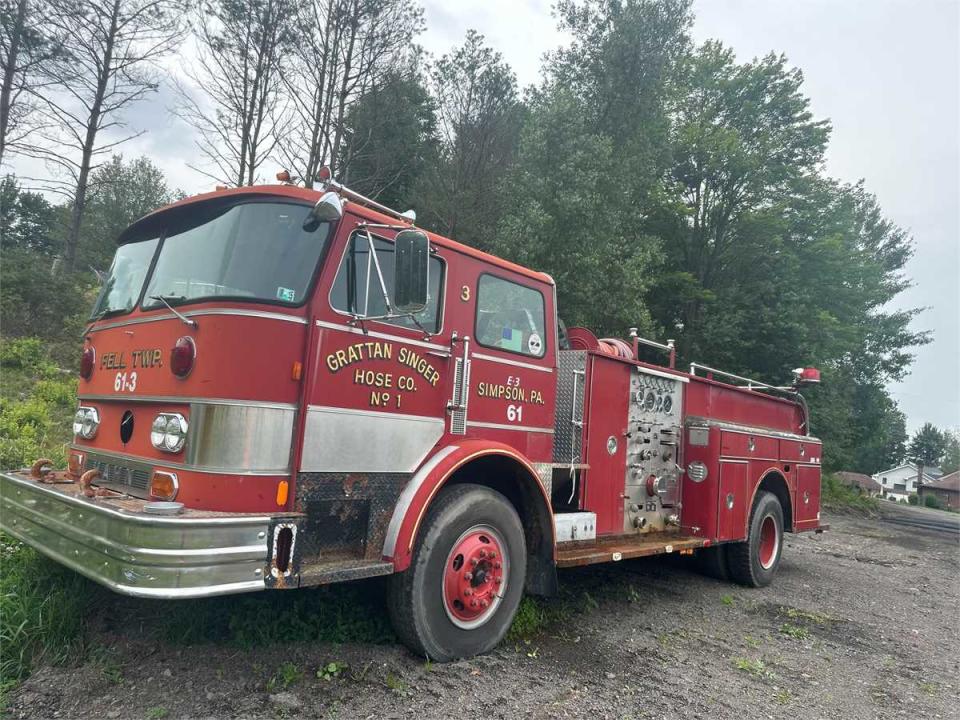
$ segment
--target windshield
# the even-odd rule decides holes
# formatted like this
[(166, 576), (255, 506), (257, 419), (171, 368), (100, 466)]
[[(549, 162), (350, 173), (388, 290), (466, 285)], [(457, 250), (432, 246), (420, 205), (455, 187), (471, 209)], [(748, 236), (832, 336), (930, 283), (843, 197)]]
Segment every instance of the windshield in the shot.
[(117, 251), (93, 310), (92, 317), (96, 318), (109, 313), (128, 312), (133, 309), (138, 299), (158, 243), (158, 237), (121, 246)]
[[(172, 216), (171, 225), (162, 230), (162, 241), (155, 238), (125, 244), (119, 248), (93, 312), (93, 317), (132, 310), (146, 281), (142, 304), (144, 310), (163, 306), (161, 298), (174, 305), (208, 298), (244, 299), (300, 306), (306, 299), (310, 284), (329, 231), (329, 224), (323, 224), (315, 232), (306, 232), (301, 228), (310, 210), (309, 206), (280, 202), (248, 202), (226, 206), (201, 206), (186, 215)], [(156, 260), (148, 280), (146, 275), (155, 254)]]

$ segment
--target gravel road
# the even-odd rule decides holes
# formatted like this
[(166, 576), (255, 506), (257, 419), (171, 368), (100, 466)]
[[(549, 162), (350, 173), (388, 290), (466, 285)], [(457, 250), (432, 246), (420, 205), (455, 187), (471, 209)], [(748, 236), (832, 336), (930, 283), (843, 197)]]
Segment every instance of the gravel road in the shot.
[[(7, 712), (15, 718), (177, 718), (181, 717), (498, 718), (960, 718), (960, 551), (957, 534), (877, 519), (832, 515), (828, 534), (788, 536), (781, 570), (772, 587), (754, 591), (698, 576), (685, 558), (650, 559), (562, 572), (561, 580), (573, 609), (566, 620), (527, 643), (505, 645), (486, 657), (444, 665), (430, 665), (395, 646), (305, 644), (248, 650), (210, 646), (168, 646), (115, 627), (100, 640), (115, 647), (118, 659), (109, 673), (94, 660), (79, 668), (41, 668), (11, 697)], [(287, 662), (289, 684), (268, 681)], [(338, 664), (325, 680), (315, 672), (333, 662)]]

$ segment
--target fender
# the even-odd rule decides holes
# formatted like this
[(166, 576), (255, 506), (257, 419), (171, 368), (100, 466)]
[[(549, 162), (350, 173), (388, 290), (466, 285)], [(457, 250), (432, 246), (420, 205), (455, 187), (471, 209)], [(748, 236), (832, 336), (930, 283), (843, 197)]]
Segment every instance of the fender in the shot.
[(747, 507), (746, 522), (744, 529), (744, 538), (748, 537), (749, 531), (751, 510), (761, 489), (761, 487), (768, 478), (775, 477), (781, 482), (786, 490), (785, 495), (786, 505), (783, 497), (777, 496), (781, 503), (784, 515), (784, 532), (792, 532), (793, 505), (795, 489), (779, 467), (772, 465), (758, 474), (758, 478), (753, 485), (753, 490)]
[[(420, 524), (432, 499), (445, 483), (457, 470), (480, 457), (495, 455), (507, 457), (521, 464), (536, 484), (551, 518), (550, 502), (535, 469), (525, 457), (509, 445), (485, 440), (465, 439), (455, 444), (448, 445), (435, 452), (419, 469), (406, 486), (398, 499), (386, 533), (382, 555), (384, 560), (392, 561), (397, 572), (405, 570), (410, 565), (413, 547)], [(555, 554), (554, 528), (552, 521), (546, 529)]]

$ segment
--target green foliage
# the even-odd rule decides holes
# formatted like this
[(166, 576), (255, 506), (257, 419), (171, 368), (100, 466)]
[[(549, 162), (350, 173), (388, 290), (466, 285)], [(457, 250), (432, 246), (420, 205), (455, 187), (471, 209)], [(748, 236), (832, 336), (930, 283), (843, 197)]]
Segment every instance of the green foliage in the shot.
[(918, 505), (919, 501), (918, 495), (915, 493), (911, 493), (913, 494), (908, 495), (908, 503), (911, 505)]
[(4, 254), (12, 250), (30, 251), (46, 256), (52, 256), (57, 250), (60, 243), (58, 210), (47, 201), (42, 194), (22, 190), (15, 177), (8, 174), (0, 181), (0, 249)]
[(832, 473), (825, 473), (821, 481), (821, 505), (826, 508), (837, 510), (852, 510), (869, 513), (875, 512), (879, 506), (877, 498), (859, 492), (844, 484)]
[(928, 508), (941, 509), (943, 506), (940, 500), (936, 495), (929, 493), (924, 493), (923, 502), (923, 506)]
[(940, 467), (945, 474), (954, 472), (960, 469), (960, 430), (944, 430), (945, 442), (945, 448)]
[(286, 689), (301, 680), (304, 673), (293, 663), (288, 661), (281, 664), (277, 671), (268, 681), (265, 688), (269, 691), (277, 689)]
[(78, 659), (84, 653), (84, 634), (91, 612), (105, 592), (90, 582), (59, 564), (40, 556), (30, 548), (5, 535), (0, 535), (0, 563), (4, 569), (0, 576), (0, 648), (0, 690), (7, 690), (28, 674), (33, 666), (41, 662), (63, 663)]
[(947, 450), (948, 439), (946, 434), (928, 422), (916, 431), (910, 441), (907, 452), (907, 458), (919, 466), (921, 473), (924, 468), (936, 466)]
[(72, 432), (71, 422), (76, 402), (76, 379), (71, 375), (60, 372), (50, 361), (42, 342), (35, 338), (22, 338), (14, 340), (0, 339), (0, 365), (3, 369), (0, 398), (0, 469), (27, 467), (40, 457), (48, 457), (59, 467), (65, 463), (64, 444), (70, 440)]

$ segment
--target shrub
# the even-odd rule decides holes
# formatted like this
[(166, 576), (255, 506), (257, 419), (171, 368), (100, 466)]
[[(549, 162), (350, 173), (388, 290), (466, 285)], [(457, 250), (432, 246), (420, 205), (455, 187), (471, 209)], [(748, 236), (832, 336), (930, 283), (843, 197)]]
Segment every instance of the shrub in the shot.
[(865, 493), (861, 493), (844, 484), (833, 474), (826, 474), (822, 477), (821, 486), (821, 503), (824, 507), (836, 509), (852, 509), (869, 512), (876, 509), (878, 504), (877, 499)]
[(942, 505), (939, 499), (936, 495), (930, 494), (924, 494), (923, 501), (923, 505), (928, 508), (941, 509)]
[(41, 339), (32, 337), (0, 340), (0, 366), (27, 369), (36, 367), (44, 361), (44, 354)]
[(915, 493), (908, 495), (908, 501), (910, 505), (918, 505), (918, 495)]

